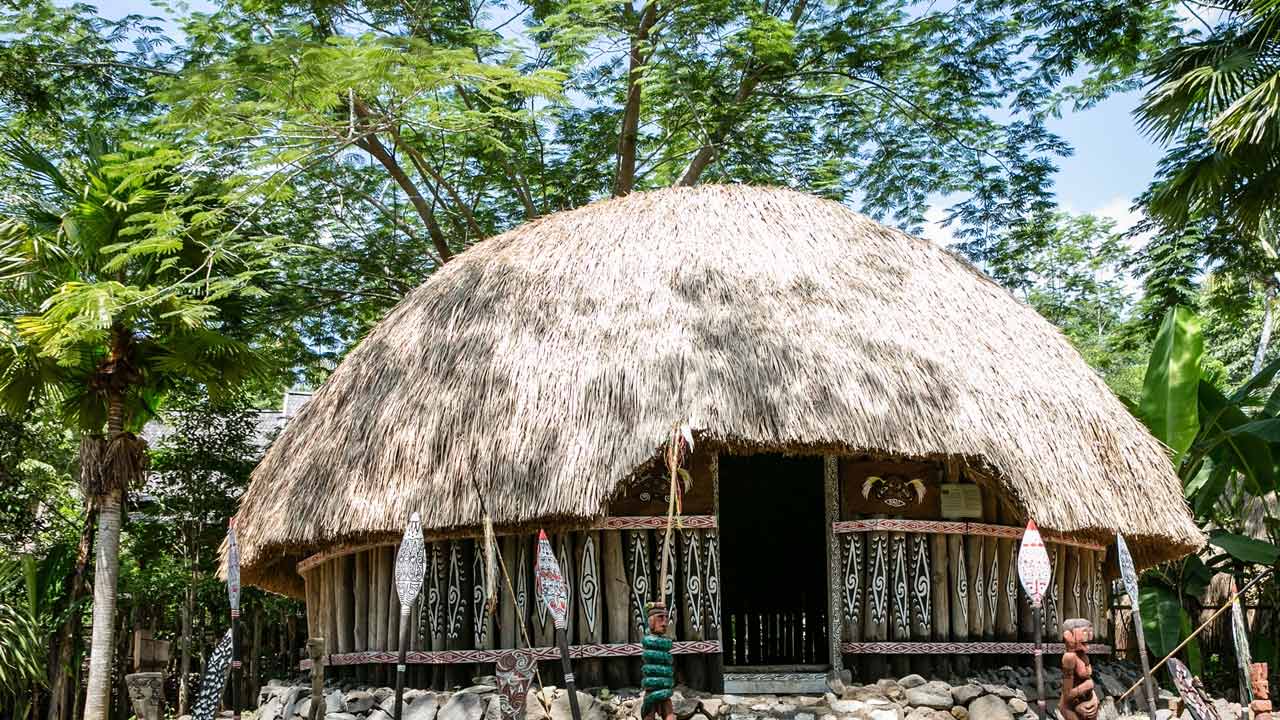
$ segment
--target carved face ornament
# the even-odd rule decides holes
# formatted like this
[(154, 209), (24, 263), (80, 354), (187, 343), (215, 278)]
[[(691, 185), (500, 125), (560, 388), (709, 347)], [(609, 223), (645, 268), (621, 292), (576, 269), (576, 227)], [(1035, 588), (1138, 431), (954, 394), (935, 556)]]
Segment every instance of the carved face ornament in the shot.
[(926, 494), (925, 484), (922, 479), (916, 478), (909, 481), (900, 476), (870, 476), (863, 482), (862, 491), (863, 499), (871, 499), (893, 508), (899, 509), (904, 508), (911, 504), (923, 502)]

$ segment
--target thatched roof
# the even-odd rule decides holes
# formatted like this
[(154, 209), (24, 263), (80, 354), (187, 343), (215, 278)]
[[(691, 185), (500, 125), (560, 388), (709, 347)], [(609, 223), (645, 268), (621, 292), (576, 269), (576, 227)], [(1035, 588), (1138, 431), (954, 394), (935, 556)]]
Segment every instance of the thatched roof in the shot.
[(502, 525), (598, 517), (624, 480), (653, 457), (676, 421), (687, 418), (701, 442), (724, 443), (739, 451), (864, 452), (911, 457), (953, 457), (987, 469), (1043, 528), (1107, 539), (1119, 528), (1143, 564), (1187, 553), (1202, 544), (1163, 449), (1130, 414), (1055, 328), (977, 270), (933, 243), (883, 226), (837, 203), (787, 190), (728, 185), (633, 194), (542, 218), (471, 247), (405, 298), (348, 356), (270, 449), (256, 470), (237, 517), (245, 581), (296, 592), (292, 562), (325, 546), (395, 536), (414, 509), (428, 531), (474, 527), (482, 520), (473, 481), (485, 492), (495, 523)]

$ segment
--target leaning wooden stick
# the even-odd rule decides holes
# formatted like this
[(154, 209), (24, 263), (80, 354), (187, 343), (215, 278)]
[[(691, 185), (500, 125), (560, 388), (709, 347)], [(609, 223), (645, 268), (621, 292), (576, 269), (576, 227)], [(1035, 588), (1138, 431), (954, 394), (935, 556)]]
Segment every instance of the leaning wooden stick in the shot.
[(581, 712), (577, 698), (576, 683), (572, 668), (567, 638), (567, 590), (563, 575), (556, 560), (545, 531), (539, 530), (538, 552), (536, 573), (539, 591), (554, 621), (557, 643), (559, 647), (564, 670), (565, 684), (573, 720), (581, 720)]
[(425, 544), (419, 514), (415, 511), (410, 517), (397, 553), (395, 565), (395, 584), (400, 606), (399, 639), (399, 657), (397, 666), (394, 711), (394, 720), (402, 720), (404, 680), (407, 669), (407, 654), (412, 613), (422, 587), (426, 568)]
[(242, 664), (239, 652), (237, 628), (240, 611), (240, 556), (235, 529), (235, 517), (229, 520), (227, 536), (228, 545), (227, 566), (227, 585), (230, 609), (231, 662), (232, 680), (232, 720), (239, 720), (241, 713)]
[(1130, 598), (1133, 623), (1135, 630), (1140, 659), (1146, 684), (1146, 696), (1149, 715), (1154, 720), (1157, 712), (1156, 699), (1144, 634), (1144, 629), (1141, 617), (1137, 576), (1136, 570), (1132, 557), (1122, 534), (1117, 531), (1117, 554), (1123, 583)]
[(1046, 548), (1034, 522), (1029, 520), (1022, 539), (1018, 557), (1018, 573), (1020, 582), (1030, 601), (1033, 612), (1034, 662), (1036, 675), (1038, 716), (1043, 720), (1046, 716), (1046, 701), (1044, 689), (1043, 649), (1042, 628), (1042, 604), (1045, 592), (1052, 578), (1052, 570)]
[(1118, 698), (1117, 702), (1128, 696), (1153, 673), (1158, 670), (1219, 616), (1230, 608), (1234, 601), (1263, 579), (1267, 577), (1273, 572), (1274, 568), (1268, 568), (1231, 596), (1224, 605), (1217, 610), (1185, 639), (1141, 678), (1131, 686)]

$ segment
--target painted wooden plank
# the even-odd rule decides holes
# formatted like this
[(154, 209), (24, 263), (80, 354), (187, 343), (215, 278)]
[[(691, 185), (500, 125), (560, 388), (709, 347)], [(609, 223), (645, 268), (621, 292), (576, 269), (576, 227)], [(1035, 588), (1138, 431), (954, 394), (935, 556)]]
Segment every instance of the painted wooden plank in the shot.
[[(599, 531), (575, 533), (574, 556), (578, 578), (578, 626), (576, 634), (579, 644), (587, 645), (603, 643), (605, 621), (601, 574), (601, 539)], [(584, 687), (598, 686), (604, 682), (603, 662), (599, 659), (587, 659), (578, 663), (574, 673), (579, 676), (579, 684)]]
[(997, 583), (996, 593), (998, 597), (996, 612), (995, 633), (998, 640), (1011, 641), (1017, 639), (1018, 620), (1016, 566), (1016, 543), (1011, 539), (1001, 539), (997, 545), (997, 567), (996, 571)]
[(865, 586), (865, 568), (866, 564), (863, 534), (849, 534), (842, 536), (843, 581), (841, 584), (843, 625), (841, 638), (845, 641), (858, 641), (862, 639)]
[(352, 586), (354, 599), (353, 608), (353, 619), (354, 651), (364, 651), (370, 649), (368, 642), (368, 622), (369, 586), (368, 575), (369, 567), (368, 560), (369, 554), (366, 550), (355, 554), (353, 579)]
[(965, 537), (966, 568), (968, 575), (969, 602), (968, 607), (968, 638), (979, 639), (985, 635), (987, 623), (987, 596), (986, 565), (984, 555), (984, 539), (980, 537)]

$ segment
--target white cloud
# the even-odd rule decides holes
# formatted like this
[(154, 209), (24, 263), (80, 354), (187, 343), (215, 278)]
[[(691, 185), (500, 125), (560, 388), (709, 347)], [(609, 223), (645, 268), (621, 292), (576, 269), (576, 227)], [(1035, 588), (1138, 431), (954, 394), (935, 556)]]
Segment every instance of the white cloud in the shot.
[(926, 238), (935, 242), (944, 247), (948, 247), (954, 244), (956, 240), (952, 227), (944, 226), (943, 222), (947, 214), (943, 207), (934, 205), (925, 212), (925, 223), (922, 229), (922, 235)]

